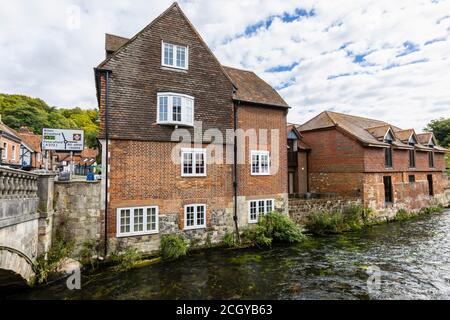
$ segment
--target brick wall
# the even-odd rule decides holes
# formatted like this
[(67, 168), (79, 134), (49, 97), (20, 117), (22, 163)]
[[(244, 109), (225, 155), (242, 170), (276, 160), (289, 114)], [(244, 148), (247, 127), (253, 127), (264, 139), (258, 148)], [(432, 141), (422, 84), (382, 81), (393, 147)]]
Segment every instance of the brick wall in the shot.
[(324, 172), (362, 172), (364, 167), (364, 148), (355, 140), (335, 129), (331, 129), (327, 130), (302, 132), (304, 139), (302, 140), (312, 148), (309, 157), (309, 172), (313, 173)]
[[(240, 105), (242, 106), (238, 107), (238, 128), (244, 130), (255, 129), (259, 137), (260, 129), (266, 129), (268, 134), (267, 143), (262, 143), (259, 140), (257, 145), (249, 145), (247, 139), (245, 150), (245, 164), (238, 165), (238, 194), (241, 196), (260, 196), (287, 193), (287, 144), (286, 121), (286, 110), (281, 110)], [(270, 175), (266, 176), (259, 176), (251, 175), (251, 167), (250, 154), (251, 150), (261, 150), (270, 151), (270, 155), (272, 164), (276, 161), (278, 161), (278, 170), (274, 167), (270, 167)], [(272, 140), (271, 130), (278, 130), (279, 135), (278, 148), (273, 150), (271, 142)], [(279, 156), (277, 160), (276, 151)]]
[[(183, 233), (187, 238), (205, 240), (209, 231), (214, 237), (213, 241), (219, 241), (226, 231), (232, 231), (232, 166), (225, 164), (207, 164), (207, 177), (181, 177), (181, 166), (172, 162), (171, 153), (177, 143), (148, 141), (112, 140), (110, 146), (111, 156), (110, 160), (109, 187), (108, 234), (115, 246), (125, 243), (136, 246), (144, 251), (153, 251), (159, 248), (160, 235), (167, 233)], [(149, 235), (116, 239), (116, 212), (118, 208), (131, 207), (137, 206), (158, 206), (160, 219), (160, 233), (156, 235)], [(184, 207), (188, 204), (206, 204), (206, 230), (195, 230), (183, 231), (184, 225)]]

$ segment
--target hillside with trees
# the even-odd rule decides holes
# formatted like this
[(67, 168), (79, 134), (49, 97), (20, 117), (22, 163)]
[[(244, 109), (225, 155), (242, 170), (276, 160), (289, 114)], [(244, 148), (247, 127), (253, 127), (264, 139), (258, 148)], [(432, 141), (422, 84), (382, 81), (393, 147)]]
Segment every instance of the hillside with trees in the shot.
[(26, 126), (32, 131), (37, 134), (41, 134), (43, 128), (81, 129), (85, 131), (85, 145), (89, 147), (93, 147), (97, 146), (96, 137), (98, 130), (98, 110), (94, 109), (88, 109), (74, 108), (70, 109), (58, 108), (50, 106), (44, 101), (38, 98), (32, 98), (27, 96), (21, 95), (0, 94), (0, 112), (3, 123), (16, 130), (22, 126)]

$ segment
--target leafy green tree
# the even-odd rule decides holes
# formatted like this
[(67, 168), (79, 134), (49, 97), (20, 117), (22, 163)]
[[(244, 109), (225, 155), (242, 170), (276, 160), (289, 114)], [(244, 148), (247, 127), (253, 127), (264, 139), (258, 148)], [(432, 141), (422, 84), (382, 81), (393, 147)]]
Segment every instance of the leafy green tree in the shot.
[(82, 129), (85, 131), (85, 142), (86, 146), (91, 147), (97, 146), (98, 118), (98, 110), (94, 109), (86, 110), (78, 107), (70, 109), (62, 109), (49, 106), (41, 99), (28, 97), (23, 95), (18, 95), (0, 94), (0, 113), (2, 116), (2, 121), (7, 125), (16, 130), (22, 126), (26, 126), (32, 131), (37, 134), (41, 134), (43, 128)]
[(444, 147), (449, 147), (450, 145), (450, 118), (439, 118), (441, 119), (436, 119), (431, 121), (425, 128), (424, 130), (428, 132), (433, 132), (440, 145)]

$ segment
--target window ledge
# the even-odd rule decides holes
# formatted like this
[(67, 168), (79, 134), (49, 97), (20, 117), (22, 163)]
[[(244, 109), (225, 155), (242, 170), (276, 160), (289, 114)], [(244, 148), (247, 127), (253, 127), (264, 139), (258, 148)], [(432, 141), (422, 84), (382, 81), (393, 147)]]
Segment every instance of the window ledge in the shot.
[(159, 125), (169, 126), (173, 126), (188, 127), (194, 127), (194, 125), (192, 124), (185, 123), (169, 122), (163, 122), (157, 121), (156, 123)]
[(174, 71), (183, 73), (187, 73), (188, 69), (181, 68), (168, 66), (161, 66), (162, 71), (163, 70), (170, 71)]
[(135, 237), (140, 236), (151, 235), (158, 234), (159, 232), (159, 230), (155, 231), (151, 231), (141, 232), (137, 232), (122, 234), (117, 234), (116, 237), (118, 238)]
[(184, 178), (203, 178), (207, 177), (207, 174), (189, 175), (191, 174), (182, 174), (181, 177)]
[(206, 229), (206, 225), (204, 226), (196, 226), (186, 227), (182, 230), (186, 231), (193, 230), (202, 229)]
[(269, 176), (272, 174), (268, 173), (251, 173), (251, 176)]

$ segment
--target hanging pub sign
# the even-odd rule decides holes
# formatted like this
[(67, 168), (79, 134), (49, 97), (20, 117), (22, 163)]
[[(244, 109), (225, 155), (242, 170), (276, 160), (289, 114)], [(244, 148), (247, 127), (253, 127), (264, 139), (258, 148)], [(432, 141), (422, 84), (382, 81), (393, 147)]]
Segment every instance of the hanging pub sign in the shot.
[(42, 135), (42, 146), (43, 150), (69, 151), (83, 151), (84, 147), (84, 131), (75, 129), (58, 129), (44, 128)]

